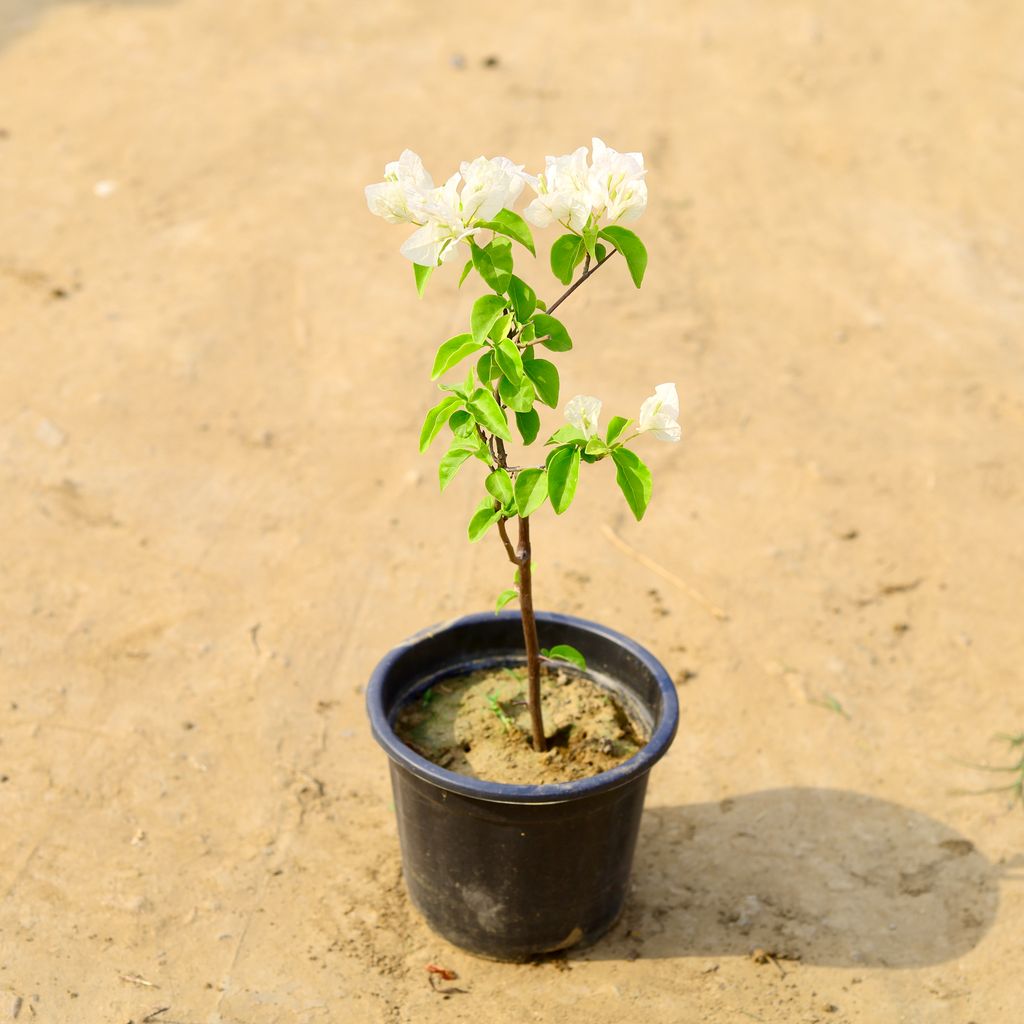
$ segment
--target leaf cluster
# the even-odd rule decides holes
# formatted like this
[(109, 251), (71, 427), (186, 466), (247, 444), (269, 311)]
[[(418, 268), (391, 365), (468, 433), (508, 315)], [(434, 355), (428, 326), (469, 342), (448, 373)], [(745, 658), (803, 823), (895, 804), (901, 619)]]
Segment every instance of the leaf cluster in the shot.
[[(615, 467), (616, 481), (636, 519), (643, 517), (651, 496), (651, 473), (644, 463), (627, 446), (625, 431), (631, 420), (614, 416), (604, 437), (586, 437), (572, 425), (560, 428), (546, 440), (548, 452), (541, 465), (510, 466), (506, 446), (516, 434), (525, 447), (534, 444), (541, 430), (538, 406), (558, 407), (561, 380), (555, 363), (538, 352), (565, 353), (574, 347), (567, 326), (552, 312), (569, 294), (616, 253), (622, 253), (635, 286), (641, 285), (647, 262), (646, 248), (634, 232), (615, 226), (563, 235), (552, 244), (549, 261), (555, 277), (570, 288), (550, 309), (529, 283), (515, 273), (513, 242), (537, 254), (529, 225), (516, 213), (503, 209), (493, 220), (480, 225), (494, 233), (488, 242), (470, 238), (470, 254), (459, 283), (475, 271), (490, 290), (473, 303), (467, 330), (446, 340), (436, 351), (431, 372), (435, 381), (470, 362), (460, 382), (438, 384), (444, 395), (426, 414), (420, 436), (420, 450), (424, 452), (447, 426), (451, 435), (438, 467), (439, 484), (443, 491), (466, 462), (473, 458), (487, 465), (483, 496), (468, 524), (469, 539), (475, 542), (492, 527), (515, 517), (529, 518), (548, 501), (557, 516), (567, 511), (577, 492), (581, 464), (611, 459)], [(517, 587), (504, 590), (497, 600), (498, 610), (517, 597)], [(421, 294), (429, 277), (429, 268), (416, 267), (416, 282)], [(552, 648), (551, 658), (563, 656)]]

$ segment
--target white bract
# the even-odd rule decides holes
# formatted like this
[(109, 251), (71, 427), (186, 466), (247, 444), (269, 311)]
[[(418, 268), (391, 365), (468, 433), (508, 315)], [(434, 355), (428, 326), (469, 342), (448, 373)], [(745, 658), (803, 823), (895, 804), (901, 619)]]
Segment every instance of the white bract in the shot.
[(606, 223), (628, 222), (638, 219), (647, 208), (647, 189), (643, 178), (646, 173), (642, 154), (638, 152), (622, 154), (608, 147), (598, 138), (594, 138), (590, 178), (593, 200), (593, 214), (596, 219), (606, 218)]
[(592, 207), (587, 162), (587, 147), (581, 147), (572, 154), (560, 157), (546, 156), (546, 169), (540, 175), (524, 177), (538, 195), (523, 211), (527, 220), (539, 227), (546, 227), (557, 222), (574, 231), (581, 231), (589, 219)]
[(511, 208), (525, 185), (522, 175), (523, 165), (516, 165), (504, 157), (489, 159), (479, 157), (471, 162), (463, 162), (460, 168), (463, 184), (460, 197), (463, 217), (468, 222), (475, 220), (491, 220), (502, 208)]
[(385, 181), (365, 187), (365, 194), (369, 211), (393, 224), (404, 223), (424, 224), (425, 215), (421, 206), (428, 193), (434, 189), (433, 180), (426, 171), (419, 156), (406, 148), (397, 161), (389, 162), (385, 168)]
[(460, 243), (477, 233), (476, 222), (490, 220), (502, 209), (511, 207), (523, 189), (522, 167), (503, 157), (489, 159), (482, 157), (461, 164), (461, 169), (436, 189), (419, 156), (406, 149), (399, 160), (386, 165), (384, 182), (365, 187), (368, 210), (391, 223), (412, 223), (419, 227), (401, 247), (402, 254), (420, 266), (434, 267), (447, 261)]
[(524, 176), (538, 196), (523, 210), (525, 218), (540, 228), (557, 222), (578, 234), (589, 222), (610, 224), (635, 220), (645, 211), (647, 200), (647, 189), (643, 179), (645, 172), (642, 153), (620, 153), (606, 146), (601, 139), (594, 137), (592, 141), (592, 161), (588, 164), (586, 147), (581, 147), (571, 154), (559, 157), (547, 156), (545, 171), (536, 176)]
[(457, 244), (475, 234), (467, 225), (462, 213), (458, 187), (461, 177), (457, 172), (449, 178), (444, 185), (431, 191), (423, 197), (420, 204), (423, 220), (418, 221), (422, 226), (407, 239), (400, 248), (401, 253), (414, 263), (424, 266), (434, 267), (446, 261), (455, 250)]
[(679, 411), (679, 400), (674, 382), (656, 385), (655, 394), (649, 397), (642, 403), (638, 419), (638, 433), (650, 433), (656, 439), (674, 442), (679, 442), (681, 435), (681, 428), (678, 422)]
[(589, 440), (599, 433), (598, 421), (603, 403), (595, 396), (577, 395), (567, 403), (564, 414), (569, 423), (583, 433), (585, 439)]

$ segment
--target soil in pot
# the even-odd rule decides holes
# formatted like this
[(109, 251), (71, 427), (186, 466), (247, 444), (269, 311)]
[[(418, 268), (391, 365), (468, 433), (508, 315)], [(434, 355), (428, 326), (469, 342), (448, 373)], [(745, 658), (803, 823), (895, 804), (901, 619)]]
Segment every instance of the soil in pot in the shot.
[(484, 669), (438, 682), (401, 710), (394, 727), (398, 737), (416, 752), (448, 770), (487, 781), (531, 785), (567, 782), (589, 777), (614, 768), (634, 755), (648, 740), (642, 728), (607, 691), (583, 675), (566, 668), (542, 669), (542, 708), (550, 748), (542, 756), (534, 752), (531, 741), (525, 667), (505, 666)]

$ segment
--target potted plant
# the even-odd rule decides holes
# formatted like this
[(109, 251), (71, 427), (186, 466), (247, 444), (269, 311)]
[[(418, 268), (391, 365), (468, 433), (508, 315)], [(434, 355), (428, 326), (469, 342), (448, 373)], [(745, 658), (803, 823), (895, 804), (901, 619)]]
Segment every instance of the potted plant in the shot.
[[(460, 284), (475, 272), (486, 290), (473, 304), (468, 330), (440, 344), (430, 373), (444, 395), (426, 414), (419, 441), (423, 452), (442, 434), (448, 439), (438, 470), (442, 490), (467, 461), (484, 463), (484, 496), (468, 523), (471, 542), (493, 532), (513, 570), (511, 585), (499, 594), (495, 610), (432, 627), (395, 648), (378, 665), (366, 690), (373, 735), (389, 755), (405, 877), (411, 898), (436, 931), (473, 953), (511, 961), (594, 941), (614, 923), (623, 906), (649, 769), (668, 749), (678, 724), (675, 690), (665, 670), (647, 650), (606, 626), (534, 609), (531, 519), (547, 504), (561, 516), (573, 501), (582, 467), (610, 461), (619, 487), (637, 521), (643, 517), (651, 497), (651, 472), (631, 446), (649, 438), (679, 441), (676, 386), (662, 383), (642, 404), (636, 420), (616, 415), (600, 430), (601, 401), (580, 395), (564, 404), (565, 423), (544, 438), (544, 457), (529, 454), (542, 435), (538, 406), (559, 406), (559, 371), (540, 351), (564, 353), (574, 345), (556, 310), (617, 254), (639, 289), (647, 264), (646, 248), (627, 224), (644, 213), (647, 196), (642, 155), (618, 153), (595, 138), (591, 147), (554, 159), (535, 177), (503, 157), (467, 162), (441, 186), (436, 186), (417, 155), (407, 150), (385, 170), (385, 181), (366, 188), (369, 210), (390, 222), (416, 226), (400, 249), (411, 262), (420, 296), (434, 270), (465, 254)], [(562, 226), (550, 250), (550, 268), (563, 289), (549, 304), (516, 272), (513, 243), (536, 255), (529, 220), (535, 227)], [(527, 184), (536, 194), (521, 216), (511, 209)], [(498, 757), (480, 761), (487, 737)]]

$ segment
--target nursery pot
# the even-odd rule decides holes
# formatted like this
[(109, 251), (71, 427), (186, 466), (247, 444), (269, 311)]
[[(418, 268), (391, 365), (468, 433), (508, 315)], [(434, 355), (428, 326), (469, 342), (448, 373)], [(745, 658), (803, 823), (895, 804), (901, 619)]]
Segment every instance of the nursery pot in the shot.
[(397, 737), (392, 726), (401, 706), (441, 680), (483, 668), (524, 663), (522, 626), (518, 612), (473, 614), (426, 630), (392, 650), (375, 669), (366, 692), (373, 735), (389, 756), (404, 875), (410, 898), (434, 930), (456, 945), (484, 957), (515, 961), (595, 941), (615, 923), (624, 904), (649, 771), (670, 746), (678, 725), (678, 704), (673, 683), (662, 665), (644, 648), (614, 630), (582, 619), (550, 613), (536, 614), (541, 647), (568, 643), (585, 653), (588, 677), (614, 694), (645, 730), (649, 740), (637, 754), (616, 768), (579, 781), (531, 786), (490, 782), (448, 771), (421, 757)]

